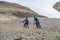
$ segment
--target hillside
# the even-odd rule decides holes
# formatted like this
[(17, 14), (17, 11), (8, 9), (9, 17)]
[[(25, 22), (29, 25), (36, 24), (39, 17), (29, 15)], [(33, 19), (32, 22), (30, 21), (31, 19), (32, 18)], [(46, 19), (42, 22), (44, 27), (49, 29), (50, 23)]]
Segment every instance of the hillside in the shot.
[(33, 21), (33, 18), (29, 18), (30, 23), (28, 27), (29, 27), (29, 29), (23, 28), (23, 25), (22, 20), (24, 20), (24, 18), (21, 18), (17, 20), (14, 20), (10, 21), (12, 20), (8, 21), (0, 21), (0, 40), (9, 40), (20, 39), (18, 38), (22, 37), (22, 40), (42, 40), (43, 37), (45, 40), (54, 40), (52, 39), (57, 40), (59, 40), (60, 36), (60, 21), (59, 23), (60, 19), (54, 19), (50, 18), (52, 19), (48, 18), (39, 18), (41, 25), (42, 29), (37, 29), (35, 25), (33, 23), (34, 19)]
[(60, 12), (60, 2), (59, 2), (55, 3), (56, 4), (52, 7), (55, 9)]
[[(0, 1), (0, 17), (2, 15), (2, 18), (4, 16), (6, 19), (12, 18), (13, 19), (13, 18), (18, 18), (18, 17), (25, 17), (25, 16), (28, 16), (28, 17), (38, 16), (43, 18), (47, 18), (46, 16), (38, 15), (36, 12), (33, 11), (34, 11), (28, 8), (21, 5), (15, 3), (10, 3), (10, 2)], [(14, 17), (12, 18), (12, 17)], [(8, 17), (8, 18), (7, 18)]]

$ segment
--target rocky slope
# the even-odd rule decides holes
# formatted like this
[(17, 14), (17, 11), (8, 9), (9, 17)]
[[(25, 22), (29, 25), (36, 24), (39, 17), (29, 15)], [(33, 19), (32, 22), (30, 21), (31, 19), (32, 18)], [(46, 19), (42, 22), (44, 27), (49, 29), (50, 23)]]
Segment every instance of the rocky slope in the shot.
[(22, 20), (24, 20), (24, 18), (21, 18), (17, 20), (14, 20), (10, 21), (12, 20), (8, 21), (0, 21), (0, 40), (12, 40), (22, 38), (22, 40), (43, 40), (44, 37), (44, 40), (59, 40), (60, 36), (60, 21), (59, 23), (60, 19), (56, 19), (44, 18), (39, 18), (41, 25), (42, 29), (37, 29), (33, 23), (33, 18), (29, 18), (30, 24), (29, 25), (29, 29), (24, 28), (23, 25)]

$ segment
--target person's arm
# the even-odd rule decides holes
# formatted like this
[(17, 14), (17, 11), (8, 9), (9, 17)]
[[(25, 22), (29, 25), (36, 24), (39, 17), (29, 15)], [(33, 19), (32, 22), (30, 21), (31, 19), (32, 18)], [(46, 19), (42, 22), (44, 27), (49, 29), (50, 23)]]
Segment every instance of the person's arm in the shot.
[(25, 21), (24, 19), (23, 24)]

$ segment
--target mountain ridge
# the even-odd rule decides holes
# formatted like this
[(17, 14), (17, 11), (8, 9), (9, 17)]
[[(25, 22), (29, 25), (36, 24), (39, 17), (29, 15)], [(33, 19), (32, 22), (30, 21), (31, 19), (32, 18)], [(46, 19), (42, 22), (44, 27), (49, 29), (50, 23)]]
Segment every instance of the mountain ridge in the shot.
[[(27, 17), (25, 16), (31, 17), (36, 16), (48, 18), (45, 16), (43, 16), (38, 14), (29, 8), (15, 3), (12, 3), (4, 1), (0, 1), (0, 13), (2, 14), (3, 12), (3, 14), (7, 13), (11, 13), (11, 14), (16, 16), (19, 17)], [(2, 10), (3, 10), (3, 11), (2, 12)]]

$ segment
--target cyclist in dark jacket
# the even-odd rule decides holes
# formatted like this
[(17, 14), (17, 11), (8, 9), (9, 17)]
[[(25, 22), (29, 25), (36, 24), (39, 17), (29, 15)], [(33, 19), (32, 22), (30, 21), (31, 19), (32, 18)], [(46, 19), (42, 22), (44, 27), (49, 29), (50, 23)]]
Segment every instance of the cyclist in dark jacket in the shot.
[(22, 22), (24, 23), (24, 27), (26, 27), (26, 29), (29, 25), (29, 21), (27, 16), (26, 19)]
[(36, 17), (38, 16), (34, 16), (34, 21), (36, 25), (37, 28), (41, 28), (41, 26), (38, 18)]

